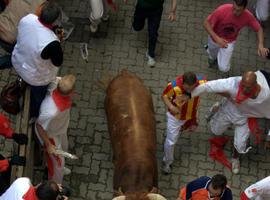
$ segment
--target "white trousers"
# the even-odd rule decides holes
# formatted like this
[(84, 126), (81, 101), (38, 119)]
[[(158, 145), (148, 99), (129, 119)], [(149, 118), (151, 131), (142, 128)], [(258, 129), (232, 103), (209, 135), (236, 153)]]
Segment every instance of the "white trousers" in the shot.
[(228, 72), (230, 69), (231, 64), (231, 59), (235, 44), (235, 42), (233, 42), (229, 43), (227, 48), (220, 48), (219, 45), (214, 42), (210, 36), (208, 38), (208, 47), (207, 52), (209, 56), (209, 58), (213, 60), (217, 59), (219, 70), (223, 72)]
[(166, 165), (170, 165), (173, 163), (174, 157), (174, 148), (177, 141), (180, 135), (180, 131), (181, 127), (185, 122), (185, 120), (181, 120), (177, 119), (169, 112), (167, 112), (167, 132), (166, 139), (164, 145), (164, 152), (163, 163), (164, 161)]
[(103, 15), (106, 15), (107, 13), (107, 9), (106, 0), (89, 0), (90, 10), (90, 14), (89, 18), (91, 23), (98, 25), (101, 21), (101, 17), (102, 19)]
[(243, 154), (248, 152), (247, 149), (247, 141), (249, 137), (250, 133), (246, 117), (242, 115), (235, 105), (233, 103), (226, 99), (227, 100), (224, 100), (217, 113), (214, 115), (210, 121), (210, 128), (212, 132), (216, 135), (221, 135), (233, 124), (235, 129), (234, 134), (234, 146), (238, 153)]
[(269, 16), (269, 5), (270, 1), (268, 0), (257, 0), (256, 5), (256, 11), (255, 9), (257, 19), (260, 21), (266, 21)]

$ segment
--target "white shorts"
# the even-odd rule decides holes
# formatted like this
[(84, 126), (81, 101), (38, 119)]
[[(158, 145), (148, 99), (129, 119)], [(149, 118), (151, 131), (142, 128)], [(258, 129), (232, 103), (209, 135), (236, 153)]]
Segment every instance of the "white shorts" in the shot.
[(230, 69), (231, 64), (231, 59), (235, 44), (235, 42), (233, 42), (229, 43), (227, 48), (220, 48), (219, 45), (214, 42), (210, 36), (208, 38), (208, 47), (207, 52), (209, 56), (209, 58), (213, 60), (217, 59), (219, 70), (223, 72), (228, 72)]
[(210, 128), (212, 132), (216, 135), (222, 135), (232, 124), (235, 128), (234, 135), (234, 146), (237, 151), (242, 154), (247, 153), (247, 141), (249, 137), (250, 133), (249, 126), (248, 128), (247, 118), (241, 114), (239, 110), (237, 109), (235, 105), (228, 100), (225, 100), (223, 104), (220, 107), (218, 111), (212, 118), (210, 121)]

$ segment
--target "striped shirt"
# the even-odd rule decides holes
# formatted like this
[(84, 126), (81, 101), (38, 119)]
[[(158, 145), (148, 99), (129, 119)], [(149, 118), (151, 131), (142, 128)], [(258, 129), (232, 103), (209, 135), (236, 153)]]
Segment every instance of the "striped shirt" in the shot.
[[(198, 106), (200, 101), (199, 97), (190, 98), (186, 103), (181, 106), (181, 103), (179, 103), (176, 101), (176, 97), (185, 94), (189, 96), (191, 95), (185, 91), (183, 87), (183, 76), (180, 76), (176, 78), (177, 79), (170, 82), (169, 82), (166, 88), (163, 92), (163, 96), (164, 96), (168, 97), (173, 105), (178, 107), (180, 110), (180, 114), (174, 114), (169, 110), (170, 113), (174, 115), (174, 117), (180, 120), (189, 120), (195, 118), (196, 118)], [(197, 76), (198, 82), (197, 86), (206, 82), (206, 80), (201, 76)]]

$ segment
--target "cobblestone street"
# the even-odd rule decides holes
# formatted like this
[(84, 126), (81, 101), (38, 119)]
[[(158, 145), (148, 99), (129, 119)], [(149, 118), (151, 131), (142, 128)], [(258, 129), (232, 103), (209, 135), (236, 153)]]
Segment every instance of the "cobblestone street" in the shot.
[[(64, 53), (64, 63), (60, 74), (74, 73), (77, 77), (75, 104), (72, 109), (70, 126), (68, 134), (69, 138), (69, 151), (80, 157), (79, 161), (73, 161), (67, 160), (67, 167), (72, 170), (71, 175), (65, 177), (65, 183), (73, 189), (73, 195), (72, 200), (107, 200), (112, 198), (113, 192), (113, 169), (111, 147), (104, 108), (105, 91), (98, 85), (98, 81), (108, 74), (116, 74), (125, 68), (137, 74), (150, 89), (153, 97), (157, 129), (159, 176), (159, 187), (161, 194), (169, 200), (175, 200), (180, 188), (195, 178), (206, 175), (211, 176), (221, 172), (227, 176), (234, 195), (234, 199), (239, 199), (240, 190), (270, 174), (270, 157), (269, 150), (264, 150), (263, 143), (253, 148), (251, 152), (241, 158), (241, 167), (239, 175), (233, 175), (229, 170), (213, 160), (208, 156), (210, 147), (208, 140), (213, 136), (208, 129), (204, 116), (209, 108), (219, 97), (214, 95), (203, 95), (199, 111), (200, 127), (193, 133), (183, 133), (180, 137), (175, 150), (175, 160), (172, 174), (167, 176), (162, 174), (160, 170), (165, 134), (166, 120), (165, 116), (166, 110), (160, 96), (168, 81), (185, 71), (192, 71), (206, 76), (208, 80), (216, 79), (222, 76), (216, 69), (208, 69), (207, 55), (203, 47), (207, 40), (207, 34), (202, 25), (204, 19), (216, 6), (229, 1), (213, 0), (178, 0), (177, 11), (177, 21), (171, 22), (167, 19), (170, 0), (166, 1), (158, 39), (157, 52), (157, 65), (153, 68), (148, 67), (145, 58), (145, 53), (147, 49), (147, 27), (140, 33), (132, 32), (131, 23), (136, 1), (130, 0), (126, 5), (120, 0), (116, 1), (120, 9), (116, 12), (110, 11), (110, 18), (108, 22), (103, 22), (97, 34), (90, 33), (88, 16), (89, 12), (88, 0), (59, 0), (63, 9), (75, 25), (75, 29), (69, 39), (63, 43)], [(257, 46), (256, 33), (249, 29), (244, 29), (239, 36), (233, 56), (232, 69), (225, 76), (235, 76), (246, 70), (264, 69), (270, 72), (270, 61), (257, 56)], [(88, 43), (89, 63), (85, 62), (80, 55), (80, 43)], [(1, 74), (1, 86), (10, 79), (12, 73), (8, 70), (4, 70)], [(265, 46), (270, 48), (270, 24), (265, 31)], [(0, 142), (0, 149), (10, 150), (11, 144)], [(226, 154), (231, 158), (232, 145), (228, 144), (226, 148)]]

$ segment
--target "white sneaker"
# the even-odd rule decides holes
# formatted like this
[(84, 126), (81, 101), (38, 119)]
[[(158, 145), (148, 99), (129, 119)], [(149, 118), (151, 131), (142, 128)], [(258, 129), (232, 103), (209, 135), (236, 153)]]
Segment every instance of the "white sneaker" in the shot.
[(71, 171), (69, 168), (65, 167), (63, 169), (63, 173), (64, 175), (68, 175), (72, 172)]
[(91, 23), (90, 26), (90, 31), (93, 33), (97, 32), (98, 28), (98, 25), (93, 23)]
[(209, 122), (216, 112), (218, 111), (221, 104), (220, 102), (217, 102), (213, 104), (206, 115), (205, 116), (206, 121)]
[(104, 14), (106, 15), (103, 15), (101, 19), (103, 20), (101, 21), (107, 22), (108, 21), (110, 16), (108, 14)]
[(148, 66), (153, 67), (156, 63), (155, 59), (148, 55), (150, 54), (146, 53), (147, 62)]
[(166, 174), (166, 175), (171, 173), (172, 169), (171, 170), (171, 165), (165, 164), (162, 169), (163, 173)]
[(238, 158), (232, 158), (232, 171), (234, 174), (238, 174), (240, 170), (240, 162)]

